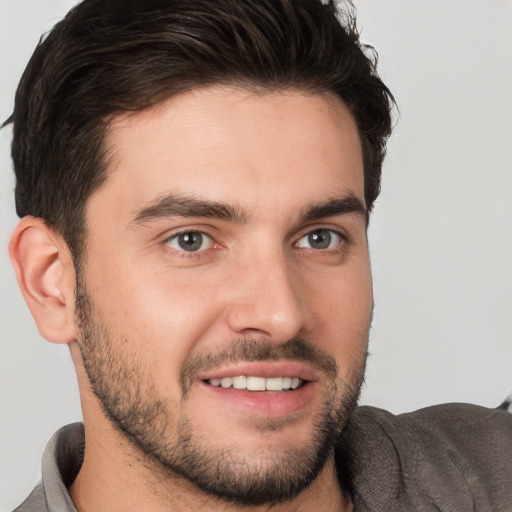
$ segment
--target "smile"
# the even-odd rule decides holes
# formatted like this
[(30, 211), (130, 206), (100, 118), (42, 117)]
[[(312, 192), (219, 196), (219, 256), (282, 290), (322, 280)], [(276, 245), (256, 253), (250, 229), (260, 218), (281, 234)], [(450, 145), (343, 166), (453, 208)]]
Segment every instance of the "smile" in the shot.
[(260, 418), (270, 418), (299, 417), (302, 412), (321, 395), (322, 386), (320, 373), (311, 366), (301, 361), (285, 360), (263, 361), (241, 362), (230, 364), (215, 368), (197, 376), (197, 380), (202, 390), (206, 393), (208, 407), (213, 407), (215, 411), (221, 410), (226, 411), (225, 407), (242, 414), (246, 417)]
[(226, 377), (219, 379), (209, 379), (205, 381), (212, 386), (219, 387), (226, 389), (231, 388), (250, 391), (278, 391), (293, 390), (297, 389), (303, 385), (304, 381), (297, 377), (276, 377), (268, 378), (253, 376), (243, 376), (230, 377)]

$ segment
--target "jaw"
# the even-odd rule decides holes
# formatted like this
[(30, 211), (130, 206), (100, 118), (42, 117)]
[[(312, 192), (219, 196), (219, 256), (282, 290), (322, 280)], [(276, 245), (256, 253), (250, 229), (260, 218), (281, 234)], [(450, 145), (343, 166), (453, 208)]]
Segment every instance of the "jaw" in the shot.
[(293, 449), (308, 449), (318, 437), (335, 437), (346, 421), (345, 415), (350, 413), (357, 396), (349, 391), (349, 386), (338, 379), (329, 384), (320, 380), (301, 380), (301, 384), (295, 389), (276, 391), (253, 391), (213, 385), (206, 380), (197, 379), (181, 404), (180, 416), (187, 419), (187, 424), (196, 437), (207, 446), (225, 447), (225, 449), (247, 455), (248, 460), (256, 461), (263, 453), (277, 457)]
[[(326, 405), (332, 396), (328, 383), (320, 381), (309, 381), (295, 391), (267, 392), (253, 392), (212, 386), (196, 378), (185, 398), (181, 397), (171, 409), (170, 401), (164, 415), (160, 417), (152, 437), (142, 450), (140, 440), (134, 453), (134, 443), (121, 439), (102, 411), (97, 410), (107, 424), (102, 431), (96, 432), (96, 440), (103, 439), (106, 452), (86, 456), (86, 460), (98, 462), (87, 474), (96, 481), (99, 474), (98, 464), (110, 468), (112, 461), (124, 462), (117, 469), (125, 482), (127, 469), (132, 473), (131, 483), (136, 489), (151, 482), (165, 491), (167, 503), (174, 503), (178, 496), (193, 504), (192, 510), (239, 510), (241, 496), (252, 496), (253, 500), (287, 486), (290, 490), (277, 510), (291, 510), (313, 511), (316, 505), (311, 493), (323, 485), (328, 487), (331, 494), (336, 493), (332, 487), (336, 480), (334, 464), (331, 459), (333, 440), (343, 421)], [(303, 404), (291, 412), (268, 405), (283, 400), (289, 408), (290, 401), (300, 400)], [(192, 466), (197, 469), (197, 460), (203, 465), (197, 473), (182, 465), (184, 460), (196, 461)], [(340, 385), (336, 397), (341, 401), (349, 386)], [(110, 451), (124, 445), (124, 459)], [(163, 442), (158, 451), (147, 454), (156, 441)], [(88, 416), (87, 425), (100, 425), (97, 419)], [(216, 489), (211, 490), (211, 482), (225, 482)], [(310, 398), (298, 398), (299, 393), (310, 393)], [(131, 444), (130, 467), (125, 467)], [(332, 426), (327, 423), (336, 423), (336, 429), (324, 435)], [(278, 503), (283, 497), (274, 494), (273, 502)], [(101, 445), (90, 438), (89, 447)], [(99, 402), (89, 389), (91, 401)], [(142, 468), (133, 460), (145, 461)], [(112, 480), (112, 476), (104, 475), (106, 483)], [(335, 410), (339, 405), (337, 400), (330, 408)], [(307, 504), (302, 508), (294, 504), (303, 502)], [(261, 510), (268, 510), (268, 505), (261, 505)], [(190, 501), (194, 494), (199, 501)], [(296, 468), (302, 468), (302, 472), (294, 472)], [(176, 510), (181, 509), (176, 500)], [(141, 454), (133, 456), (140, 449)], [(240, 491), (240, 485), (247, 486)]]

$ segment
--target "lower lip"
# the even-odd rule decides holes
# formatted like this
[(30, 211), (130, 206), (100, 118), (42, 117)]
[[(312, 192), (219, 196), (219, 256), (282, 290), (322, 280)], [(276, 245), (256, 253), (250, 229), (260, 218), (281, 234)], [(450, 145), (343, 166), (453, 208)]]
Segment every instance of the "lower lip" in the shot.
[(279, 392), (258, 392), (228, 388), (217, 387), (201, 382), (203, 388), (216, 399), (222, 401), (228, 406), (232, 407), (241, 412), (254, 416), (265, 418), (280, 418), (296, 414), (307, 407), (312, 402), (317, 386), (315, 382), (307, 382), (296, 390)]

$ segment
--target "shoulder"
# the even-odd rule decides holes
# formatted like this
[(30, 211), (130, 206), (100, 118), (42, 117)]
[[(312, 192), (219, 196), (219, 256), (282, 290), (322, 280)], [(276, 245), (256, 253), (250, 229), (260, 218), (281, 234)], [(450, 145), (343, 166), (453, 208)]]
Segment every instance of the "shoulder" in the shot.
[(80, 468), (83, 459), (84, 443), (84, 428), (82, 423), (74, 423), (61, 428), (50, 440), (45, 449), (42, 460), (42, 481), (31, 493), (24, 502), (12, 512), (77, 512), (67, 490), (75, 478)]
[(42, 484), (40, 484), (34, 488), (30, 495), (26, 498), (24, 502), (16, 508), (13, 512), (47, 512), (48, 510), (45, 499)]
[(491, 464), (494, 468), (501, 460), (512, 470), (509, 457), (512, 446), (512, 415), (503, 410), (486, 408), (468, 404), (453, 403), (429, 407), (410, 413), (398, 415), (370, 407), (362, 407), (356, 412), (355, 422), (363, 429), (379, 429), (384, 437), (397, 443), (405, 442), (412, 449), (410, 443), (414, 442), (414, 451), (420, 453), (424, 451), (426, 457), (438, 450), (443, 450), (446, 455), (455, 458), (464, 458), (485, 466)]
[[(339, 463), (353, 483), (354, 493), (361, 491), (364, 496), (382, 495), (383, 499), (400, 497), (413, 510), (484, 510), (495, 511), (512, 509), (512, 416), (503, 410), (491, 409), (465, 404), (447, 404), (422, 409), (411, 413), (396, 415), (371, 407), (359, 407), (342, 437), (338, 455)], [(425, 501), (432, 504), (432, 508), (422, 508)], [(459, 508), (449, 508), (457, 503)]]
[(469, 436), (473, 438), (477, 444), (490, 444), (506, 442), (512, 440), (512, 415), (501, 409), (491, 409), (470, 404), (455, 403), (432, 406), (409, 413), (394, 415), (386, 411), (371, 407), (360, 407), (355, 411), (353, 423), (360, 428), (373, 430), (377, 429), (383, 432), (407, 435), (408, 434), (417, 435), (421, 438), (434, 438), (443, 441), (459, 444)]

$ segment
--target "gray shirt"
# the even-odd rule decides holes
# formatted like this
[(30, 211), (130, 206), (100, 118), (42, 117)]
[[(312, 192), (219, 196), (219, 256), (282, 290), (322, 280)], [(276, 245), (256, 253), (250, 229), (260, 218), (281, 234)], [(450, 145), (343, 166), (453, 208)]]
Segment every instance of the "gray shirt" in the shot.
[[(489, 409), (465, 404), (446, 404), (396, 416), (379, 409), (359, 406), (345, 431), (336, 450), (336, 460), (341, 486), (352, 496), (356, 512), (473, 512), (512, 512), (512, 416), (504, 410)], [(42, 464), (42, 481), (15, 512), (76, 512), (67, 490), (80, 470), (84, 449), (84, 430), (82, 424), (76, 423), (59, 430), (45, 449)]]

